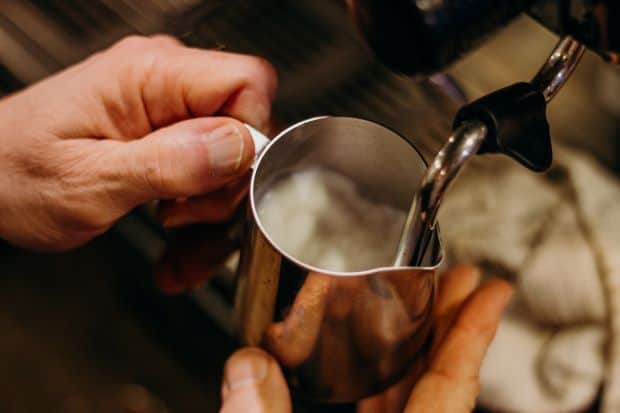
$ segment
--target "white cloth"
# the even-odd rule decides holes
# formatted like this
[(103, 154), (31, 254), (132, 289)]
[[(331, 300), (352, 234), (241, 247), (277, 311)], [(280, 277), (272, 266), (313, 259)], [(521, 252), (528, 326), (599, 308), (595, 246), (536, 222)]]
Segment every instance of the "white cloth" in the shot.
[(495, 411), (504, 412), (552, 413), (581, 411), (592, 403), (604, 382), (602, 413), (620, 412), (620, 183), (593, 160), (578, 152), (556, 147), (556, 158), (553, 169), (545, 175), (532, 174), (513, 161), (499, 157), (487, 157), (471, 163), (450, 191), (440, 213), (440, 223), (450, 259), (461, 262), (478, 262), (488, 269), (512, 279), (517, 287), (516, 303), (503, 319), (496, 338), (492, 344), (481, 371), (481, 404)]

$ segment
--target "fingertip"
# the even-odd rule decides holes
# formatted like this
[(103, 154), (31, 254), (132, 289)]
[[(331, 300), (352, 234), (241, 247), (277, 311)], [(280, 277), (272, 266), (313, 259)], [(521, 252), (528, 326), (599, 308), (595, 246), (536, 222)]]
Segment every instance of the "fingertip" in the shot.
[(471, 273), (477, 276), (480, 276), (482, 272), (480, 267), (476, 265), (472, 264), (459, 264), (454, 267), (454, 270), (462, 273), (467, 272), (467, 273)]
[(269, 365), (272, 361), (271, 357), (261, 350), (257, 348), (244, 348), (234, 353), (227, 361), (224, 368), (224, 376), (222, 388), (223, 396), (224, 400), (233, 392), (243, 387), (257, 385), (264, 381), (268, 373)]
[(485, 283), (485, 285), (491, 286), (487, 288), (492, 288), (496, 289), (501, 290), (506, 294), (511, 294), (515, 291), (514, 290), (513, 284), (506, 280), (501, 278), (495, 277), (488, 279)]
[(493, 278), (486, 281), (481, 287), (481, 293), (486, 294), (493, 297), (497, 305), (503, 308), (510, 302), (514, 294), (514, 286), (509, 282), (503, 279), (497, 278)]
[(233, 373), (235, 368), (238, 366), (247, 364), (254, 365), (260, 365), (261, 368), (266, 368), (268, 364), (275, 361), (267, 352), (257, 347), (245, 347), (236, 351), (230, 356), (225, 365), (224, 371), (225, 373), (225, 377), (227, 377), (229, 373)]
[(224, 376), (222, 384), (222, 397), (223, 401), (222, 412), (259, 412), (267, 411), (275, 413), (289, 413), (291, 409), (291, 401), (287, 386), (281, 371), (275, 360), (265, 352), (257, 348), (244, 348), (234, 353), (227, 362), (224, 369)]
[(481, 270), (478, 266), (466, 264), (460, 264), (455, 266), (454, 266), (447, 270), (444, 276), (445, 278), (454, 279), (455, 281), (462, 282), (467, 279), (467, 283), (475, 286), (479, 285), (482, 274)]

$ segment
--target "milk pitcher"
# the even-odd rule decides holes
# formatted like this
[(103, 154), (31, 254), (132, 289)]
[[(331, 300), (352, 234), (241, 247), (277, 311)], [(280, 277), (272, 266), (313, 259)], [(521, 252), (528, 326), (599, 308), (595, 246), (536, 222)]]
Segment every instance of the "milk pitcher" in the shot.
[[(238, 273), (235, 309), (238, 335), (245, 345), (262, 347), (280, 363), (292, 392), (303, 398), (328, 402), (352, 402), (381, 391), (397, 381), (415, 363), (425, 361), (431, 332), (432, 312), (436, 288), (436, 272), (442, 261), (442, 248), (437, 227), (433, 232), (427, 252), (419, 265), (376, 268), (358, 272), (332, 272), (311, 266), (290, 255), (274, 241), (261, 222), (256, 206), (278, 177), (317, 165), (351, 178), (363, 197), (407, 212), (426, 167), (423, 158), (405, 138), (385, 127), (366, 120), (344, 117), (321, 117), (307, 120), (288, 128), (271, 141), (255, 163), (252, 177), (244, 239)], [(252, 133), (259, 153), (264, 142), (256, 130)]]

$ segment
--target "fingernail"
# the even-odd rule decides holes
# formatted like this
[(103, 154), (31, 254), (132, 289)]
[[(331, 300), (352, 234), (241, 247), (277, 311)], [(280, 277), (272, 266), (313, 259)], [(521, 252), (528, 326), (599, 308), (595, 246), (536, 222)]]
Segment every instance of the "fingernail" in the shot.
[(227, 124), (216, 129), (207, 134), (205, 138), (207, 143), (207, 154), (210, 167), (210, 173), (214, 176), (224, 177), (232, 175), (238, 172), (242, 162), (245, 148), (245, 141), (243, 136), (236, 125), (231, 124)]
[(269, 361), (266, 356), (257, 351), (250, 355), (249, 352), (252, 350), (243, 350), (241, 354), (233, 355), (225, 367), (225, 384), (228, 392), (232, 392), (241, 388), (258, 384), (262, 382), (267, 376)]

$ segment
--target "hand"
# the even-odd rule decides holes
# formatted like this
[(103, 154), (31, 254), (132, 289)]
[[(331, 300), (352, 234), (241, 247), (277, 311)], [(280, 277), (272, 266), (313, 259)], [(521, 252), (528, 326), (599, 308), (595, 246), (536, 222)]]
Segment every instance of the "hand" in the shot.
[(43, 250), (63, 250), (80, 245), (109, 228), (119, 218), (136, 206), (152, 200), (165, 200), (159, 213), (167, 226), (177, 226), (195, 221), (210, 222), (223, 220), (231, 215), (247, 190), (244, 178), (254, 154), (253, 142), (239, 119), (261, 129), (267, 125), (276, 84), (274, 71), (269, 64), (258, 58), (185, 47), (171, 37), (157, 36), (152, 38), (130, 37), (85, 61), (0, 102), (0, 237), (20, 246)]
[[(401, 381), (383, 393), (360, 402), (357, 409), (358, 413), (376, 412), (395, 413), (405, 412), (466, 413), (473, 411), (479, 390), (478, 373), (485, 353), (494, 335), (503, 310), (511, 298), (512, 289), (507, 282), (495, 279), (488, 281), (478, 288), (479, 272), (473, 267), (456, 267), (445, 274), (441, 279), (435, 313), (435, 334), (429, 366), (423, 371), (412, 371)], [(281, 370), (276, 361), (260, 349), (246, 348), (235, 353), (226, 364), (222, 389), (223, 406), (222, 413), (253, 412), (288, 413), (292, 411), (291, 399)]]

